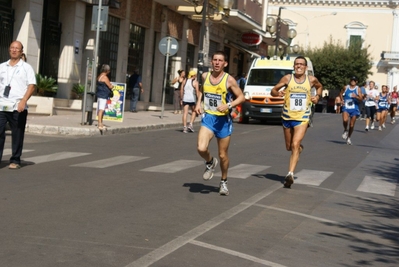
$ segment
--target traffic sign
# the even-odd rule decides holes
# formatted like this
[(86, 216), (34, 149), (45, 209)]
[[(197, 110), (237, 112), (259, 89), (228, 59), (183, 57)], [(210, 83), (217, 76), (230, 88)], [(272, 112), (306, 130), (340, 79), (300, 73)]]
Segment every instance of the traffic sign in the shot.
[(176, 54), (178, 50), (179, 46), (177, 40), (171, 37), (166, 37), (162, 38), (159, 44), (159, 49), (161, 53), (165, 56), (168, 54), (170, 56), (172, 56)]

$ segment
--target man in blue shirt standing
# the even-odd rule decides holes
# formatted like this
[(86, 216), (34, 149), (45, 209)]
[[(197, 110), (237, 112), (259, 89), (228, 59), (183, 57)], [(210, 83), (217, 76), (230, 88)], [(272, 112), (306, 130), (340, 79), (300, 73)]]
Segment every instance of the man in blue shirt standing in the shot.
[(129, 79), (129, 87), (132, 91), (131, 92), (130, 111), (133, 112), (137, 112), (137, 110), (136, 108), (139, 97), (140, 92), (143, 93), (142, 80), (142, 78), (140, 74), (139, 76), (139, 71), (137, 68), (134, 70), (134, 74), (131, 75)]

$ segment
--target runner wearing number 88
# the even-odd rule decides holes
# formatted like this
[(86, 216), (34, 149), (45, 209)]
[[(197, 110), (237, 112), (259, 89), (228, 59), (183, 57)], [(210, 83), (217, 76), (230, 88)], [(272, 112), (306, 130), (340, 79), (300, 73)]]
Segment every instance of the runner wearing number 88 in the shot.
[(235, 79), (227, 73), (223, 72), (228, 63), (226, 55), (223, 51), (218, 51), (212, 57), (212, 72), (202, 73), (202, 78), (204, 83), (199, 93), (195, 110), (198, 114), (202, 114), (202, 121), (198, 136), (197, 150), (199, 154), (205, 161), (206, 168), (202, 178), (209, 181), (213, 176), (214, 171), (218, 161), (216, 158), (212, 157), (208, 148), (211, 140), (215, 136), (217, 140), (219, 158), (222, 176), (219, 188), (220, 195), (228, 195), (229, 193), (227, 186), (227, 175), (229, 164), (228, 149), (233, 126), (230, 114), (231, 109), (245, 101), (243, 94)]
[[(294, 62), (294, 74), (288, 74), (282, 77), (278, 84), (273, 87), (271, 91), (271, 95), (274, 96), (284, 97), (284, 104), (282, 114), (282, 120), (286, 149), (291, 152), (289, 164), (289, 170), (284, 180), (284, 187), (290, 188), (294, 181), (294, 172), (299, 159), (299, 155), (303, 149), (301, 143), (304, 137), (308, 127), (311, 114), (311, 101), (314, 105), (319, 101), (322, 91), (322, 85), (315, 76), (307, 75), (307, 62), (306, 58), (302, 56), (298, 56)], [(313, 86), (316, 90), (316, 95), (311, 97), (311, 89)]]

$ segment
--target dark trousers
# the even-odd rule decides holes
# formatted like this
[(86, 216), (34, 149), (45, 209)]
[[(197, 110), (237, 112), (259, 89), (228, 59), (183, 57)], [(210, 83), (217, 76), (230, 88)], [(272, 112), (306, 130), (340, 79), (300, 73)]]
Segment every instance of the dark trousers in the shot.
[(14, 163), (19, 164), (21, 163), (21, 158), (23, 147), (25, 128), (28, 114), (27, 109), (20, 113), (16, 111), (8, 112), (0, 111), (0, 161), (1, 161), (3, 153), (6, 136), (5, 132), (5, 128), (8, 121), (10, 126), (12, 134), (11, 133), (12, 141), (12, 155), (10, 159), (10, 163)]
[(136, 108), (139, 97), (140, 92), (140, 88), (133, 88), (132, 90), (130, 106), (130, 111), (136, 111)]

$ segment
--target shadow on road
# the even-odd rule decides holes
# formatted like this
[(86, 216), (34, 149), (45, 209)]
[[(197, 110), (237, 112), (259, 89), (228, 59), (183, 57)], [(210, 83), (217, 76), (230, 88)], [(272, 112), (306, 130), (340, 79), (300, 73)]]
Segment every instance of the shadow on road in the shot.
[(218, 187), (206, 185), (198, 183), (186, 183), (182, 185), (184, 186), (182, 187), (189, 187), (189, 191), (193, 193), (197, 193), (208, 194), (213, 192), (214, 193), (219, 193), (219, 189)]

